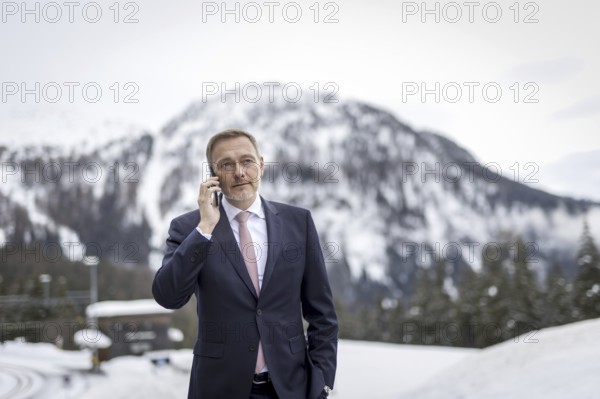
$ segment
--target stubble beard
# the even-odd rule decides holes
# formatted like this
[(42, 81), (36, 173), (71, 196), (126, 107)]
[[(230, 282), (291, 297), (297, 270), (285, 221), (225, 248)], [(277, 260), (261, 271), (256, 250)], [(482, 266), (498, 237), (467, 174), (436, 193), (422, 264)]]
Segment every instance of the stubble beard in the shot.
[(255, 189), (248, 193), (236, 194), (232, 194), (231, 192), (227, 194), (224, 193), (225, 198), (232, 201), (239, 201), (237, 202), (245, 201), (256, 198), (258, 191), (259, 185), (257, 185)]
[(254, 198), (256, 194), (256, 192), (252, 192), (254, 193), (242, 194), (236, 195), (230, 194), (225, 196), (228, 200), (237, 201), (245, 201)]

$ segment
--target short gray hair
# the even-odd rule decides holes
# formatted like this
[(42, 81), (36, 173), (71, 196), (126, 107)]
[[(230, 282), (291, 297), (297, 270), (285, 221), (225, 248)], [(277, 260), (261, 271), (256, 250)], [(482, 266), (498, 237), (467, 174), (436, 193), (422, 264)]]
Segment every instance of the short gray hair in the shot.
[(239, 129), (228, 129), (215, 134), (211, 137), (206, 147), (206, 158), (209, 164), (212, 165), (212, 152), (217, 142), (224, 139), (239, 137), (244, 137), (248, 138), (254, 147), (258, 156), (260, 157), (260, 153), (256, 139), (253, 135), (243, 130)]

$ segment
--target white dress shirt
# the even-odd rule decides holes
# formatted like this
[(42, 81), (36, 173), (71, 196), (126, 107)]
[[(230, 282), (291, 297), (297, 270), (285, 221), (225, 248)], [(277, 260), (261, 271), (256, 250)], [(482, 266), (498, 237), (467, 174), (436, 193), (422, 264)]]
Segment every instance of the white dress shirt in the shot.
[[(259, 287), (262, 287), (263, 280), (268, 252), (268, 239), (266, 221), (265, 215), (260, 196), (258, 195), (253, 203), (247, 210), (250, 214), (247, 224), (256, 254)], [(225, 196), (221, 197), (223, 206), (238, 246), (240, 246), (239, 229), (239, 223), (235, 218), (242, 210), (237, 208), (227, 201)], [(197, 231), (209, 240), (212, 238), (212, 234), (204, 234), (198, 226)]]

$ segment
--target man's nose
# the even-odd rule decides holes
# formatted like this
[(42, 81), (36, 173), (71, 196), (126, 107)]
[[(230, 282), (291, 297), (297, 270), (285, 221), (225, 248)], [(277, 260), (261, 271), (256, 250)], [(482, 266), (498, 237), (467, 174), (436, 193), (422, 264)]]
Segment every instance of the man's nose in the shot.
[(238, 177), (244, 177), (245, 173), (244, 167), (243, 166), (240, 162), (236, 162), (235, 172), (235, 176)]

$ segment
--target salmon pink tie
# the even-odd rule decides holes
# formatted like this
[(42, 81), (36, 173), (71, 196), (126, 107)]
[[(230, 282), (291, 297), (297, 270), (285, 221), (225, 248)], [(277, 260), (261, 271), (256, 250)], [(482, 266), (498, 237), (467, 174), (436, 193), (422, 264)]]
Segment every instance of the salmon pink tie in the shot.
[[(260, 290), (258, 276), (257, 260), (253, 242), (247, 225), (247, 221), (250, 215), (250, 213), (246, 211), (241, 211), (235, 217), (239, 224), (240, 249), (249, 274), (257, 294), (260, 295)], [(266, 364), (263, 352), (262, 344), (259, 339), (257, 359), (255, 373), (260, 373)]]

